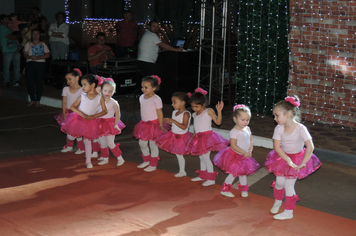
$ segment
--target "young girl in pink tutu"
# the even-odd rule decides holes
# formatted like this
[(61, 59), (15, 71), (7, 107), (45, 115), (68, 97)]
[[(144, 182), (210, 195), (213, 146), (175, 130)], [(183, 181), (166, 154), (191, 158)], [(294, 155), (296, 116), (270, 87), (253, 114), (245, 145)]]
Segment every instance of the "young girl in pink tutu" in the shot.
[[(73, 103), (80, 97), (83, 92), (82, 88), (79, 84), (79, 80), (82, 75), (82, 72), (77, 68), (76, 68), (66, 74), (65, 76), (68, 86), (64, 87), (62, 91), (62, 112), (59, 113), (54, 117), (56, 121), (57, 121), (59, 125), (65, 120), (68, 114), (72, 113), (72, 110), (70, 108)], [(72, 135), (67, 134), (67, 140), (66, 144), (61, 151), (62, 152), (69, 152), (73, 150), (73, 148), (75, 137), (71, 136)], [(84, 150), (84, 144), (82, 140), (82, 138), (78, 138), (77, 141), (78, 150)]]
[(239, 183), (238, 188), (241, 192), (241, 197), (248, 197), (248, 191), (249, 187), (247, 183), (247, 179), (246, 175), (251, 175), (257, 171), (260, 166), (252, 156), (253, 144), (250, 129), (248, 125), (251, 117), (250, 109), (244, 105), (236, 105), (233, 109), (233, 119), (236, 124), (230, 132), (230, 146), (216, 154), (213, 160), (214, 164), (216, 165), (225, 172), (229, 174), (224, 182), (221, 190), (221, 194), (228, 197), (235, 197), (231, 192), (232, 184), (236, 177), (239, 176)]
[(161, 80), (159, 76), (153, 75), (151, 76), (147, 76), (142, 79), (141, 88), (143, 93), (139, 99), (140, 103), (140, 107), (141, 121), (134, 127), (133, 136), (137, 139), (139, 139), (139, 145), (142, 153), (143, 163), (142, 163), (136, 167), (141, 168), (145, 168), (144, 171), (149, 172), (156, 170), (159, 158), (159, 150), (155, 142), (155, 140), (163, 134), (166, 130), (163, 125), (163, 116), (162, 107), (163, 107), (161, 98), (154, 93), (158, 90)]
[(206, 103), (205, 96), (208, 92), (198, 87), (191, 96), (190, 101), (191, 107), (194, 112), (192, 116), (194, 120), (194, 127), (195, 133), (192, 138), (187, 145), (187, 150), (191, 155), (195, 156), (199, 156), (200, 160), (200, 170), (195, 171), (200, 175), (197, 177), (190, 180), (193, 181), (201, 181), (205, 180), (202, 185), (207, 186), (214, 185), (215, 183), (216, 176), (218, 172), (214, 172), (212, 161), (210, 159), (210, 151), (219, 151), (227, 147), (229, 141), (217, 133), (212, 131), (212, 120), (218, 125), (220, 125), (222, 121), (222, 111), (224, 104), (222, 101), (217, 103), (216, 107), (218, 115), (216, 116), (215, 112), (211, 109), (205, 107)]
[(182, 92), (175, 92), (172, 96), (172, 105), (174, 109), (172, 113), (172, 118), (164, 118), (163, 122), (173, 126), (170, 131), (164, 134), (155, 141), (158, 147), (168, 152), (175, 154), (178, 160), (179, 168), (179, 172), (173, 176), (177, 177), (182, 177), (187, 175), (185, 169), (185, 160), (183, 155), (187, 154), (186, 148), (188, 142), (193, 135), (188, 131), (191, 118), (191, 113), (185, 109), (189, 104), (189, 98), (187, 94)]
[[(101, 160), (98, 165), (108, 164), (109, 156), (109, 147), (113, 154), (117, 159), (117, 166), (121, 166), (125, 162), (121, 154), (122, 153), (119, 147), (120, 143), (115, 145), (115, 135), (120, 134), (122, 129), (125, 127), (124, 123), (120, 119), (121, 116), (120, 111), (120, 107), (117, 101), (114, 99), (112, 97), (116, 89), (116, 85), (113, 79), (109, 78), (105, 78), (101, 86), (101, 92), (106, 104), (108, 113), (105, 115), (99, 118), (100, 137), (99, 137), (101, 148), (100, 147), (101, 157), (97, 160)], [(101, 108), (98, 109), (101, 111)]]
[(268, 170), (276, 175), (276, 181), (273, 185), (275, 202), (270, 211), (273, 215), (278, 212), (285, 194), (285, 210), (281, 213), (273, 216), (275, 219), (282, 220), (293, 218), (293, 210), (297, 201), (299, 200), (294, 188), (297, 178), (301, 179), (306, 177), (312, 173), (321, 166), (321, 162), (319, 160), (313, 153), (314, 147), (311, 136), (305, 126), (299, 123), (299, 109), (300, 103), (298, 97), (294, 96), (295, 97), (286, 97), (285, 100), (278, 102), (273, 109), (275, 120), (278, 124), (274, 130), (273, 139), (273, 145), (274, 149), (268, 155), (266, 159), (265, 165)]
[[(107, 110), (104, 99), (101, 95), (97, 93), (95, 89), (98, 83), (98, 80), (96, 76), (92, 74), (89, 74), (82, 77), (81, 81), (83, 92), (79, 98), (74, 102), (70, 109), (74, 112), (69, 114), (62, 124), (61, 130), (65, 133), (67, 133), (74, 137), (83, 137), (85, 149), (86, 165), (87, 168), (92, 168), (93, 166), (91, 163), (91, 155), (92, 149), (91, 140), (99, 137), (99, 124), (97, 118), (106, 114), (107, 114)], [(100, 106), (103, 111), (97, 112)]]

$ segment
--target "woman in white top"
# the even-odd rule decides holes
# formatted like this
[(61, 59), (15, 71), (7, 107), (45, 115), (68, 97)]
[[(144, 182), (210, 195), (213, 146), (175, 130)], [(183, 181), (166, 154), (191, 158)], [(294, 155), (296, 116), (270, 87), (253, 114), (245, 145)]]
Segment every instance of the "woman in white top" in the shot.
[(52, 24), (51, 25), (48, 33), (50, 37), (49, 40), (50, 45), (52, 54), (52, 60), (62, 60), (66, 58), (66, 54), (68, 57), (69, 49), (69, 40), (68, 36), (69, 30), (69, 25), (65, 23), (64, 24), (65, 18), (66, 16), (64, 12), (57, 12), (55, 16), (57, 22)]
[(33, 29), (31, 35), (32, 41), (26, 43), (24, 50), (24, 56), (26, 59), (26, 68), (25, 72), (27, 88), (31, 101), (27, 106), (33, 106), (31, 105), (39, 106), (43, 90), (43, 84), (46, 68), (45, 63), (45, 59), (50, 57), (50, 52), (46, 44), (39, 40), (40, 36), (40, 31), (37, 29)]

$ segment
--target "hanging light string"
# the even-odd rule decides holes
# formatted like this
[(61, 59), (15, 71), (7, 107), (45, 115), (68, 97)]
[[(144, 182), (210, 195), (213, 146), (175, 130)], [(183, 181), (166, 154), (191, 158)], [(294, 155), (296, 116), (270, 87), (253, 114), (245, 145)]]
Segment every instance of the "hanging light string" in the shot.
[(274, 46), (275, 46), (274, 62), (275, 62), (274, 74), (273, 91), (273, 104), (277, 103), (276, 102), (276, 88), (277, 78), (278, 60), (278, 42), (280, 37), (279, 34), (279, 10), (280, 2), (279, 0), (277, 5), (276, 3), (277, 10), (275, 11), (277, 12), (276, 17), (276, 28), (277, 26), (276, 34), (276, 38)]
[[(261, 62), (260, 54), (261, 56), (261, 44), (259, 44), (259, 48), (257, 58), (257, 67), (258, 75), (257, 80), (256, 93), (257, 95), (255, 103), (256, 110), (257, 116), (259, 116), (258, 103), (260, 98), (259, 93), (259, 86), (261, 79), (260, 60)], [(261, 40), (262, 34), (262, 15), (263, 5), (262, 0), (258, 0), (260, 1), (260, 10), (259, 14), (260, 18), (259, 27), (259, 40)]]
[(249, 16), (248, 12), (250, 12), (249, 9), (249, 4), (250, 3), (246, 2), (247, 10), (246, 8), (247, 15), (246, 13), (247, 21), (246, 19), (247, 24), (245, 33), (246, 35), (246, 55), (244, 59), (245, 65), (245, 75), (244, 92), (244, 104), (247, 104), (247, 99), (250, 100), (250, 98), (247, 98), (247, 86), (249, 81), (248, 80), (248, 74), (249, 66), (247, 62), (250, 49), (249, 45), (249, 41), (250, 31), (249, 33), (250, 23)]
[(273, 0), (270, 0), (268, 11), (268, 15), (267, 34), (266, 40), (267, 42), (267, 67), (266, 78), (265, 95), (264, 93), (265, 99), (265, 103), (263, 112), (264, 114), (266, 113), (267, 101), (268, 88), (269, 76), (269, 65), (271, 62), (270, 63), (269, 52), (270, 46), (269, 41), (269, 37), (270, 21), (271, 9), (271, 4)]
[[(240, 17), (241, 17), (240, 13), (241, 9), (240, 4), (241, 6), (241, 2), (237, 2), (238, 6), (237, 13), (237, 20), (238, 18), (237, 25), (237, 31), (238, 41), (236, 45), (236, 48), (237, 52), (236, 59), (237, 63), (236, 64), (236, 79), (239, 80), (241, 79), (241, 75), (239, 71), (239, 64), (241, 63), (239, 59), (239, 58), (241, 54), (240, 48), (241, 44), (240, 35), (241, 22)], [(240, 89), (238, 86), (239, 83), (236, 80), (235, 87), (236, 95), (235, 99), (235, 103), (239, 103), (238, 98), (238, 97), (240, 94)]]
[(250, 58), (249, 69), (248, 78), (249, 76), (248, 83), (249, 83), (248, 88), (249, 93), (248, 98), (249, 98), (248, 103), (247, 103), (249, 107), (251, 107), (252, 91), (252, 78), (251, 76), (253, 72), (254, 54), (254, 32), (255, 24), (254, 20), (255, 14), (254, 2), (253, 2), (248, 5), (252, 5), (252, 18), (250, 36), (251, 36), (250, 39), (251, 44), (250, 49), (250, 54), (248, 55)]

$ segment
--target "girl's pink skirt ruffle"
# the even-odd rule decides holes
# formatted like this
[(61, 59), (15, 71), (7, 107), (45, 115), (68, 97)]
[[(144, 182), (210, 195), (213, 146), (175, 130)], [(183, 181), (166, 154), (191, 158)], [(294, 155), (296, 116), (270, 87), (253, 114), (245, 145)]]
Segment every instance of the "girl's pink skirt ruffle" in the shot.
[(188, 141), (191, 139), (192, 135), (190, 132), (188, 132), (184, 134), (175, 134), (171, 131), (165, 133), (157, 139), (156, 140), (156, 145), (160, 148), (170, 153), (182, 155), (188, 154), (186, 150)]
[(213, 160), (213, 163), (226, 173), (232, 174), (235, 177), (245, 175), (251, 175), (257, 171), (260, 167), (260, 166), (255, 159), (251, 157), (249, 158), (237, 153), (230, 148), (232, 147), (228, 147), (218, 152), (215, 156)]
[(89, 121), (85, 119), (78, 114), (73, 112), (73, 113), (69, 114), (62, 124), (61, 127), (62, 132), (63, 132), (70, 135), (74, 137), (83, 137), (87, 139), (91, 140), (95, 139), (99, 137), (99, 124), (98, 119), (94, 119)]
[[(54, 118), (60, 126), (62, 123), (65, 119), (64, 119), (62, 111), (60, 112), (56, 115), (55, 114)], [(73, 112), (72, 110), (68, 109), (67, 108), (65, 113), (66, 117), (71, 113)]]
[[(146, 122), (141, 120), (138, 124), (136, 124), (133, 131), (133, 135), (136, 139), (140, 139), (146, 141), (151, 140), (155, 140), (159, 137), (163, 135), (164, 133), (160, 128), (158, 119), (156, 120), (148, 121)], [(166, 130), (170, 130), (170, 126), (168, 124), (164, 123), (164, 127)]]
[(192, 155), (197, 156), (202, 155), (210, 151), (219, 151), (225, 148), (226, 148), (230, 141), (226, 139), (219, 134), (215, 132), (211, 131), (207, 131), (205, 132), (200, 132), (195, 134), (192, 138), (187, 145), (187, 151)]
[[(306, 167), (302, 168), (299, 172), (293, 168), (288, 165), (287, 162), (280, 157), (278, 155), (273, 149), (268, 155), (266, 159), (265, 166), (268, 170), (269, 172), (273, 172), (277, 176), (283, 176), (287, 178), (295, 178), (302, 179), (306, 177), (312, 173), (320, 167), (322, 163), (320, 161), (313, 153), (310, 159), (306, 164)], [(300, 153), (294, 154), (286, 154), (290, 157), (294, 164), (298, 166), (300, 165), (303, 159), (305, 151), (305, 147)]]
[[(111, 117), (113, 118), (100, 118), (98, 119), (99, 124), (100, 136), (118, 135), (119, 134), (122, 132), (114, 128), (115, 121), (115, 117)], [(124, 123), (120, 120), (119, 119), (118, 126), (121, 130), (126, 127)]]

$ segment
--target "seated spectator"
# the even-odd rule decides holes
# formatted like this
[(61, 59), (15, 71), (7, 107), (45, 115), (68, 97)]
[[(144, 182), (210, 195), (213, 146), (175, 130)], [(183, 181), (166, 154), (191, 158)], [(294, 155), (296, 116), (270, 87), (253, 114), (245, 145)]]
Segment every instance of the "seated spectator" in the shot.
[(104, 65), (107, 60), (115, 58), (115, 56), (110, 46), (106, 45), (105, 46), (105, 41), (106, 37), (104, 32), (100, 32), (96, 34), (97, 42), (97, 43), (88, 48), (88, 60), (90, 63), (90, 67), (91, 71), (93, 74), (97, 74), (98, 70), (98, 68), (103, 68)]
[(50, 25), (49, 32), (49, 37), (50, 35), (49, 41), (51, 49), (52, 60), (64, 60), (69, 53), (69, 40), (68, 36), (69, 30), (69, 25), (65, 23), (64, 24), (65, 18), (66, 16), (64, 12), (58, 12), (55, 16), (57, 22)]

